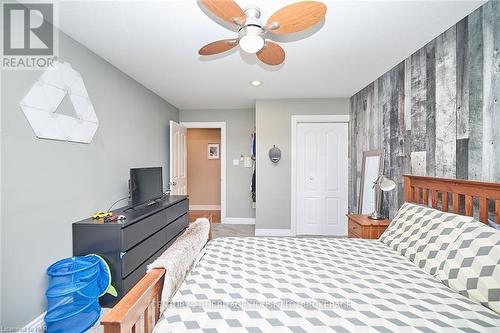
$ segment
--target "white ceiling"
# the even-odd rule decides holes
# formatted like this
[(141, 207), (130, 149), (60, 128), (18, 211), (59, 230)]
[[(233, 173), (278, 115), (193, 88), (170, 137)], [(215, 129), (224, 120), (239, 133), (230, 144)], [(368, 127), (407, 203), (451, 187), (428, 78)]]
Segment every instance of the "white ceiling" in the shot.
[[(195, 0), (162, 1), (60, 1), (59, 6), (59, 23), (61, 30), (80, 42), (121, 70), (180, 109), (235, 108), (253, 107), (257, 98), (307, 98), (350, 97), (378, 77), (477, 8), (486, 1), (325, 1), (329, 9), (324, 24), (289, 38), (281, 44), (287, 55), (285, 63), (276, 69), (262, 64), (252, 55), (246, 54), (238, 49), (206, 59), (199, 58), (197, 52), (200, 47), (215, 40), (235, 37), (236, 33), (225, 28), (207, 16)], [(251, 4), (260, 6), (264, 22), (275, 10), (295, 1), (273, 0), (235, 0), (242, 8)], [(264, 84), (258, 88), (248, 85), (251, 80), (261, 80)]]

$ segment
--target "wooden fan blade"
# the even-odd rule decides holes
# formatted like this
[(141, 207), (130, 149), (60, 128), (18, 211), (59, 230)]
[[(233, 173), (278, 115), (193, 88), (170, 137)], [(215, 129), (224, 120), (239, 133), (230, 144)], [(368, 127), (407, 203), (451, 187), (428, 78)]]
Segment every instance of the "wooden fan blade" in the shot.
[(210, 55), (212, 55), (224, 52), (229, 50), (233, 48), (239, 44), (239, 40), (237, 39), (226, 39), (210, 43), (204, 46), (198, 51), (199, 55), (205, 56)]
[[(272, 33), (277, 34), (282, 34), (298, 32), (306, 29), (316, 24), (322, 20), (326, 14), (327, 8), (323, 3), (315, 1), (304, 1), (289, 5), (275, 12), (269, 19), (267, 23), (268, 28), (270, 28)], [(275, 29), (272, 28), (274, 22), (279, 22), (279, 27)]]
[(242, 9), (232, 0), (201, 0), (202, 3), (214, 14), (218, 17), (230, 23), (235, 24), (235, 19), (237, 20), (238, 24), (242, 25), (245, 21), (245, 15)]
[(256, 54), (259, 60), (266, 64), (274, 66), (279, 65), (284, 62), (285, 58), (285, 53), (282, 47), (275, 43), (267, 40), (263, 48), (259, 51)]

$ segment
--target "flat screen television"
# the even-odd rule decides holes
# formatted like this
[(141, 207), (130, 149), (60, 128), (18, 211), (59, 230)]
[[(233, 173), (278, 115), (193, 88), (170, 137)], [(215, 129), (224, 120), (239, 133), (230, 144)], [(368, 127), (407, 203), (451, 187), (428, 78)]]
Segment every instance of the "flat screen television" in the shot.
[(134, 168), (130, 169), (130, 180), (129, 184), (130, 198), (129, 206), (133, 207), (154, 202), (154, 200), (161, 198), (163, 195), (163, 188), (162, 167), (150, 167), (148, 168)]

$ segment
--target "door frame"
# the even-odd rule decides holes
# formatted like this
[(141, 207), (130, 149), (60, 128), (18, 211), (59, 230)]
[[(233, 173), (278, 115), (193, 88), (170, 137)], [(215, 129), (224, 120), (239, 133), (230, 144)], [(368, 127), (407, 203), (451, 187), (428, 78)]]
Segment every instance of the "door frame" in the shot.
[[(350, 122), (350, 115), (293, 115), (291, 118), (291, 234), (296, 237), (297, 233), (297, 198), (298, 194), (296, 193), (297, 185), (297, 152), (296, 154), (297, 146), (297, 125), (300, 123), (348, 123), (348, 153), (350, 150), (349, 144)], [(348, 168), (347, 176), (349, 176), (349, 161), (346, 161)]]
[[(169, 159), (170, 163), (169, 168), (169, 177), (168, 182), (170, 190), (170, 194), (176, 195), (171, 192), (174, 192), (172, 183), (174, 182), (174, 164), (176, 164), (171, 161), (176, 161), (179, 156), (175, 156), (174, 151), (174, 141), (175, 135), (173, 130), (174, 126), (178, 126), (185, 135), (183, 145), (184, 143), (184, 149), (182, 158), (184, 161), (183, 165), (184, 165), (185, 170), (184, 170), (186, 183), (185, 185), (187, 194), (187, 130), (179, 123), (171, 119), (169, 123), (170, 125), (170, 140), (169, 145), (170, 153)], [(186, 130), (186, 132), (183, 131)]]
[(220, 129), (221, 133), (220, 158), (221, 168), (221, 191), (220, 189), (221, 196), (220, 201), (221, 199), (220, 211), (221, 209), (221, 223), (226, 223), (226, 122), (180, 122), (180, 126), (181, 125), (187, 128), (210, 129)]

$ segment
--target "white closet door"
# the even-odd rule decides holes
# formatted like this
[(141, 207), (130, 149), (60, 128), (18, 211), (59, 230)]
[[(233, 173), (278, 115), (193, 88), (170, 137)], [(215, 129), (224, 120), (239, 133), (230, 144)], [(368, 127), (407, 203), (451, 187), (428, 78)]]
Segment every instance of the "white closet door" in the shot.
[(340, 236), (347, 235), (347, 223), (345, 215), (347, 211), (348, 179), (348, 159), (347, 148), (348, 123), (297, 123), (297, 130), (297, 235), (331, 235)]
[(325, 140), (325, 171), (324, 194), (325, 206), (324, 210), (325, 214), (324, 234), (329, 235), (342, 236), (347, 235), (347, 220), (346, 215), (348, 212), (348, 123), (327, 123), (324, 130)]
[(322, 233), (323, 205), (322, 199), (323, 193), (323, 176), (322, 150), (322, 135), (320, 132), (322, 124), (310, 123), (298, 123), (297, 128), (297, 174), (298, 178), (297, 185), (298, 194), (297, 207), (297, 234), (301, 234), (318, 235)]

